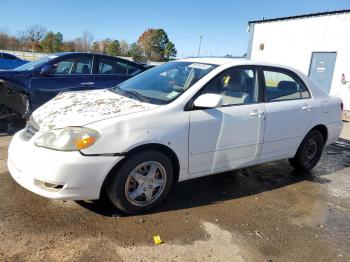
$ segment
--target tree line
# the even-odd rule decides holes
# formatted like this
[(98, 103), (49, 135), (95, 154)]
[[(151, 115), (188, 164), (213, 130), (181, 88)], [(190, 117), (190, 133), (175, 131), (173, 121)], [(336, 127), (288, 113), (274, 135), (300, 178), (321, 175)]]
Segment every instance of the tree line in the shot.
[(39, 25), (32, 25), (15, 35), (11, 35), (4, 30), (0, 30), (0, 49), (23, 51), (42, 52), (46, 53), (65, 52), (92, 52), (106, 54), (114, 56), (125, 56), (132, 57), (136, 61), (168, 61), (176, 57), (177, 53), (174, 43), (170, 41), (166, 32), (162, 29), (149, 28), (140, 35), (137, 41), (133, 43), (129, 43), (125, 40), (121, 40), (106, 38), (101, 40), (95, 41), (92, 32), (84, 31), (81, 36), (71, 40), (64, 40), (62, 32), (47, 31), (47, 29)]

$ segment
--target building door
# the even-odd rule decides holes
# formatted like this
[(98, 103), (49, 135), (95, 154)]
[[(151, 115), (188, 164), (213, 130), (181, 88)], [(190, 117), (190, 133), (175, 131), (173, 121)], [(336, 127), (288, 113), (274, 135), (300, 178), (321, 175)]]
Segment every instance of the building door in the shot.
[(332, 82), (333, 74), (335, 66), (337, 52), (313, 52), (312, 55), (309, 73), (309, 77), (313, 80), (328, 94), (330, 93), (330, 90)]

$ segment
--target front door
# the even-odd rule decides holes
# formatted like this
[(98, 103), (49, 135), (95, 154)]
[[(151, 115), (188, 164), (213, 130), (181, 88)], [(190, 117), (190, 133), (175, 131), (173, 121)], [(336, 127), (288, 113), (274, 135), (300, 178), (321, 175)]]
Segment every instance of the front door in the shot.
[(31, 105), (33, 110), (40, 106), (44, 103), (55, 97), (59, 93), (69, 91), (89, 90), (95, 88), (94, 78), (92, 74), (92, 56), (78, 56), (70, 56), (56, 62), (57, 67), (56, 72), (48, 76), (39, 75), (31, 78)]
[(257, 72), (254, 67), (233, 67), (221, 73), (208, 83), (199, 94), (212, 93), (222, 95), (224, 103), (222, 107), (211, 109), (203, 109), (195, 108), (191, 111), (190, 116), (189, 149), (189, 172), (193, 177), (233, 169), (258, 161), (260, 152), (260, 146), (263, 137), (264, 123), (264, 105), (258, 103), (258, 87)]
[(337, 53), (335, 52), (313, 52), (311, 60), (309, 75), (309, 77), (317, 83), (318, 83), (321, 88), (328, 94), (330, 93), (330, 89), (332, 84), (333, 73), (334, 71)]
[(268, 67), (264, 67), (262, 76), (264, 85), (264, 90), (266, 117), (266, 124), (264, 134), (264, 139), (261, 154), (261, 160), (266, 161), (286, 158), (294, 150), (298, 147), (306, 132), (311, 122), (315, 110), (314, 105), (309, 92), (304, 83), (300, 80), (298, 76), (288, 70), (284, 70)]

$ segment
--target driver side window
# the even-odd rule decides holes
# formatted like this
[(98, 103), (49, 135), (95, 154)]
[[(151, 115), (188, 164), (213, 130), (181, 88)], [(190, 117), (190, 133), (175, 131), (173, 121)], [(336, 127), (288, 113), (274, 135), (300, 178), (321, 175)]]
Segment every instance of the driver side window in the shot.
[(70, 74), (70, 73), (73, 69), (74, 64), (74, 60), (72, 58), (71, 60), (67, 60), (61, 61), (57, 63), (57, 66), (55, 74), (57, 75), (61, 75)]
[(223, 106), (240, 105), (250, 104), (258, 102), (258, 90), (257, 73), (256, 69), (238, 67), (234, 67), (224, 71), (212, 79), (204, 88), (201, 94), (217, 94), (222, 96), (223, 100)]
[(87, 74), (91, 74), (92, 62), (91, 58), (89, 57), (76, 57), (74, 58), (71, 57), (64, 59), (56, 63), (57, 68), (54, 74), (57, 75), (66, 75)]

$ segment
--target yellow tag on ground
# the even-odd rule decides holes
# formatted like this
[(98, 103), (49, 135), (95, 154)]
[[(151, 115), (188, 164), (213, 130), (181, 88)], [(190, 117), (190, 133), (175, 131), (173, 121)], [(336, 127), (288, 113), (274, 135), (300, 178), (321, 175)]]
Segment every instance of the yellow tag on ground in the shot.
[(157, 235), (153, 237), (155, 244), (159, 245), (160, 244), (164, 243), (161, 239), (159, 235)]

